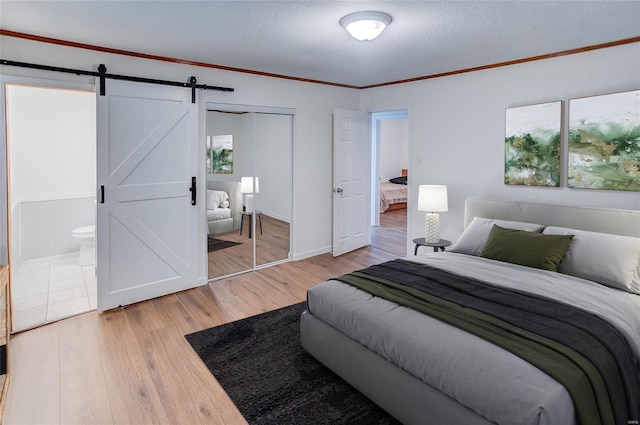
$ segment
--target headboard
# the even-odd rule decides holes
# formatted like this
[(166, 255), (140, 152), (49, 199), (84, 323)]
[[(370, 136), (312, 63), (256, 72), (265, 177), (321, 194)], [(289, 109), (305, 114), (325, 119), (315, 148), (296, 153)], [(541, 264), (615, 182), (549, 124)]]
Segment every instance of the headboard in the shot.
[(553, 226), (572, 228), (582, 230), (627, 236), (640, 237), (640, 210), (628, 210), (567, 206), (536, 203), (530, 203), (500, 200), (493, 200), (477, 198), (468, 198), (465, 203), (464, 226), (467, 227), (474, 217), (479, 217), (536, 223)]
[(207, 181), (207, 189), (216, 190), (224, 190), (229, 196), (230, 207), (234, 223), (234, 230), (240, 230), (240, 212), (242, 211), (243, 203), (242, 194), (240, 190), (240, 182), (226, 181)]

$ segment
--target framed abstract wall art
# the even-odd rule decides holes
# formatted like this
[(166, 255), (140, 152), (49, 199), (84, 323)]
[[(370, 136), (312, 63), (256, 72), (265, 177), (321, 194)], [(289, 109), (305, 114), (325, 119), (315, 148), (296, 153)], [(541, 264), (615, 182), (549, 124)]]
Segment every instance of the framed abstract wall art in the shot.
[(213, 136), (207, 136), (207, 167), (208, 173), (215, 174), (233, 174), (233, 135), (215, 135)]
[(640, 90), (624, 92), (569, 100), (569, 121), (567, 183), (570, 188), (634, 191), (640, 191)]
[(555, 101), (546, 103), (516, 107), (506, 108), (505, 129), (505, 162), (504, 183), (510, 185), (542, 186), (549, 187), (559, 187), (560, 179), (560, 161), (562, 101)]

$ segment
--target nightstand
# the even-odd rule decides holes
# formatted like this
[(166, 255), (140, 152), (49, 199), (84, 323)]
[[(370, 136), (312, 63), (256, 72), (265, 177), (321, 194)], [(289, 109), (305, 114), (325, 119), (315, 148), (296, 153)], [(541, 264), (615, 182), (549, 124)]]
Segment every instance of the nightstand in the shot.
[[(240, 235), (242, 235), (244, 219), (245, 216), (249, 217), (249, 226), (248, 237), (251, 238), (253, 229), (253, 211), (241, 211)], [(261, 235), (262, 233), (262, 222), (261, 220), (262, 212), (257, 210), (255, 212), (256, 219), (258, 222)]]
[(435, 243), (427, 243), (425, 238), (418, 238), (412, 240), (415, 245), (414, 255), (417, 255), (418, 249), (421, 246), (433, 247), (434, 252), (438, 252), (438, 249), (445, 252), (445, 247), (451, 245), (450, 241), (442, 239)]

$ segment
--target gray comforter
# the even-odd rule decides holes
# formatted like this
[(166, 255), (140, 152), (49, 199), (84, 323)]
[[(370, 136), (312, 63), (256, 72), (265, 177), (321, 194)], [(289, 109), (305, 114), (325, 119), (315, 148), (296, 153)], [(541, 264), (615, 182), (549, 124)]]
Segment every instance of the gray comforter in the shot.
[[(571, 424), (576, 422), (571, 398), (563, 386), (538, 369), (512, 354), (479, 338), (412, 310), (373, 296), (337, 281), (329, 281), (313, 288), (308, 293), (309, 309), (314, 315), (435, 388), (489, 420), (501, 424)], [(515, 289), (535, 293), (568, 303), (598, 315), (617, 326), (638, 356), (636, 368), (640, 370), (640, 297), (591, 282), (556, 273), (533, 269), (460, 254), (442, 253), (419, 257), (411, 257), (406, 259), (426, 263), (434, 267)]]

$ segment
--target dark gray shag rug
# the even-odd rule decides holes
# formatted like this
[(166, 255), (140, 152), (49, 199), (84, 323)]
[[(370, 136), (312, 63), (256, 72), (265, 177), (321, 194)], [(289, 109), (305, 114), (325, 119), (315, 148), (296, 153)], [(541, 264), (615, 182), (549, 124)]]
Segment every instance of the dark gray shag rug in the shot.
[(240, 242), (236, 242), (219, 239), (213, 237), (208, 234), (208, 252), (211, 252), (223, 249), (241, 244)]
[(400, 424), (396, 420), (308, 354), (301, 346), (299, 334), (299, 317), (306, 307), (306, 302), (294, 305), (187, 335), (186, 338), (250, 424), (306, 425), (311, 424), (343, 425), (350, 424)]

